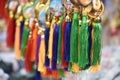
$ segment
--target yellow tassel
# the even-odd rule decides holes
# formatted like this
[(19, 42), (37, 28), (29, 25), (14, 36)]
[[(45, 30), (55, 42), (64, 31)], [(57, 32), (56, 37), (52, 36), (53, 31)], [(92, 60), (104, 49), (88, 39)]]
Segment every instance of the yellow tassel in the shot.
[(80, 69), (76, 63), (75, 62), (72, 66), (72, 71), (76, 73), (77, 73), (81, 70)]
[(91, 73), (95, 73), (99, 71), (100, 71), (100, 65), (95, 65), (97, 66), (91, 66), (89, 70)]
[(52, 50), (53, 38), (53, 33), (54, 29), (53, 26), (55, 22), (55, 19), (53, 19), (50, 27), (49, 40), (48, 53), (48, 57), (50, 60), (50, 69), (52, 65)]
[(45, 43), (44, 39), (41, 39), (40, 47), (39, 52), (39, 58), (38, 67), (38, 71), (39, 71), (44, 74), (45, 72), (46, 74), (46, 69), (44, 65), (45, 61)]
[(16, 59), (19, 60), (21, 59), (21, 55), (20, 52), (21, 54), (20, 47), (20, 24), (18, 20), (17, 20), (16, 24), (17, 24), (16, 28), (15, 39), (14, 47), (15, 55)]

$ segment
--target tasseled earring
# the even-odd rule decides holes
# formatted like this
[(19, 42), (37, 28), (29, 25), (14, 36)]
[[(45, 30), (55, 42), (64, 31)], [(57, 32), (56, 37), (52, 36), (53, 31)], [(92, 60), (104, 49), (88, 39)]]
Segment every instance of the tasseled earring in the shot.
[(101, 32), (102, 28), (101, 30), (101, 24), (98, 22), (93, 22), (93, 34), (92, 32), (93, 36), (92, 34), (93, 38), (93, 46), (92, 44), (93, 48), (92, 46), (93, 51), (92, 49), (91, 62), (91, 66), (90, 70), (91, 72), (95, 72), (99, 71), (100, 67), (99, 64), (100, 64), (101, 50)]
[(61, 64), (62, 60), (61, 62), (61, 47), (62, 35), (62, 23), (64, 19), (64, 14), (62, 17), (61, 15), (60, 21), (59, 34), (58, 43), (58, 47), (57, 60), (57, 64)]
[(70, 62), (73, 63), (77, 63), (78, 61), (78, 28), (79, 24), (78, 13), (78, 9), (76, 8), (74, 8), (74, 12), (73, 17), (71, 30), (70, 43)]
[(82, 21), (80, 31), (80, 42), (79, 40), (80, 44), (80, 51), (79, 56), (78, 60), (79, 58), (78, 65), (81, 69), (85, 69), (87, 64), (88, 64), (89, 60), (88, 59), (88, 28), (87, 19), (87, 15), (83, 13), (82, 16)]

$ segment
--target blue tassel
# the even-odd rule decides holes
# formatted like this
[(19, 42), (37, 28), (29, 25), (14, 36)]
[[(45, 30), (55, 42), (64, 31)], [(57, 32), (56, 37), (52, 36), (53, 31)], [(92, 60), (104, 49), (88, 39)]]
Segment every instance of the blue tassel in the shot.
[(40, 72), (36, 70), (36, 80), (42, 80), (40, 74)]
[(92, 26), (89, 26), (88, 29), (88, 34), (89, 32), (88, 39), (88, 61), (89, 59), (88, 63), (86, 67), (89, 68), (91, 64), (90, 65), (91, 60), (90, 56), (91, 56), (92, 42)]
[[(21, 44), (22, 40), (22, 36), (24, 27), (24, 21), (21, 21), (20, 24), (20, 44)], [(20, 45), (20, 49), (21, 49), (21, 45)]]
[(45, 32), (45, 54), (46, 52), (45, 57), (45, 66), (48, 67), (49, 67), (49, 63), (50, 65), (49, 61), (50, 63), (48, 56), (48, 48), (49, 38), (49, 34), (50, 28), (48, 27), (46, 27)]
[(57, 60), (57, 55), (58, 43), (59, 30), (59, 25), (58, 27), (56, 23), (54, 27), (53, 39), (52, 52), (53, 52), (52, 55), (52, 70), (56, 70)]
[(66, 22), (65, 32), (64, 35), (65, 33), (64, 44), (64, 60), (65, 62), (69, 62), (70, 60), (70, 38), (71, 26), (71, 22)]
[(41, 39), (41, 35), (38, 35), (37, 43), (35, 44), (37, 44), (36, 55), (36, 62), (35, 60), (36, 66), (38, 66), (39, 56), (39, 51)]

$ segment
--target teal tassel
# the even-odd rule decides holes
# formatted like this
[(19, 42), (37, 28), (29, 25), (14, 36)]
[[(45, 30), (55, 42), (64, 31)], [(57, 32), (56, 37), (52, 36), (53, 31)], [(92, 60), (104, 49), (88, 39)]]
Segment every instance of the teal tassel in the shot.
[(80, 30), (80, 52), (79, 55), (80, 53), (79, 58), (78, 60), (80, 61), (78, 61), (78, 65), (81, 69), (85, 69), (87, 64), (89, 63), (88, 56), (88, 30), (87, 19), (87, 15), (83, 14), (82, 17), (82, 22)]
[(79, 21), (78, 16), (78, 12), (74, 12), (72, 23), (71, 31), (70, 42), (70, 62), (73, 63), (77, 63), (78, 61), (78, 31)]
[(62, 35), (62, 23), (64, 19), (64, 14), (60, 19), (60, 23), (59, 34), (58, 43), (58, 47), (57, 60), (57, 64), (61, 64), (61, 47)]
[(94, 40), (93, 45), (93, 51), (92, 62), (92, 66), (96, 66), (96, 65), (100, 64), (101, 50), (101, 31), (102, 27), (101, 29), (101, 24), (97, 22), (97, 23), (94, 24), (94, 37), (92, 38), (94, 38), (93, 42)]
[(25, 56), (25, 52), (28, 39), (29, 33), (29, 28), (25, 26), (24, 29), (22, 36), (22, 40), (21, 49), (21, 56), (24, 57)]

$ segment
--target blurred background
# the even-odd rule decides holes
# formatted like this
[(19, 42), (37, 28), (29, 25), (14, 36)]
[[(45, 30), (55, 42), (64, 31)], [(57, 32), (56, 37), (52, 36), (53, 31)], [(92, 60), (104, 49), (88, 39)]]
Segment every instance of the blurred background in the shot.
[[(87, 71), (83, 71), (78, 74), (72, 74), (70, 73), (65, 76), (67, 77), (62, 79), (65, 80), (120, 80), (120, 4), (120, 0), (103, 0), (105, 7), (105, 9), (104, 13), (102, 17), (102, 53), (101, 64), (101, 68), (100, 72), (94, 73), (94, 74)], [(9, 16), (5, 15), (5, 16), (2, 15), (7, 13), (4, 13), (5, 7), (1, 7), (5, 4), (1, 4), (4, 3), (0, 0), (0, 35), (0, 80), (35, 80), (34, 77), (36, 76), (27, 73), (24, 69), (23, 66), (23, 62), (21, 61), (17, 61), (15, 58), (15, 54), (13, 50), (14, 49), (7, 48), (6, 45), (6, 36), (7, 18)], [(54, 80), (52, 79), (45, 79), (48, 80)]]

